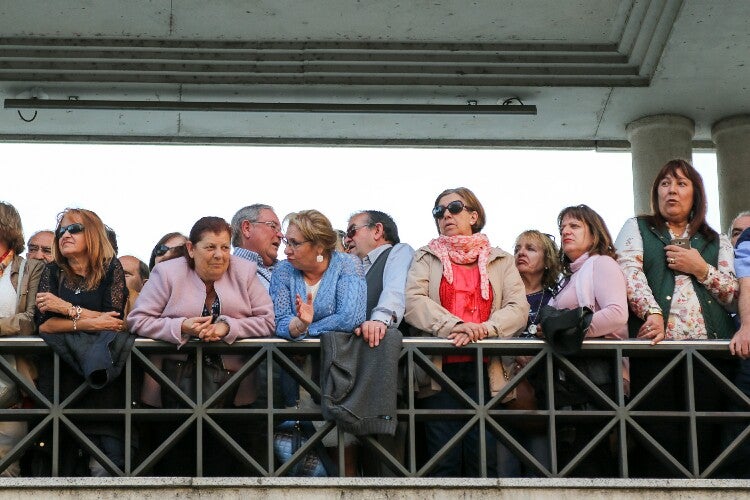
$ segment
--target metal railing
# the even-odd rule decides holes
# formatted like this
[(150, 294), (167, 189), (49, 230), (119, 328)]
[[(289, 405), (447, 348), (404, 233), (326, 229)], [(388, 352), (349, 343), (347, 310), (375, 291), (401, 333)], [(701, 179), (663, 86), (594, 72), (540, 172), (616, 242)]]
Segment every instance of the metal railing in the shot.
[[(479, 440), (482, 476), (494, 477), (497, 471), (487, 470), (486, 451), (500, 443), (536, 477), (563, 477), (579, 475), (578, 468), (603, 447), (611, 458), (615, 477), (633, 477), (633, 462), (645, 457), (632, 455), (634, 446), (665, 467), (671, 477), (701, 478), (714, 477), (737, 455), (750, 434), (750, 398), (737, 388), (724, 367), (735, 362), (729, 355), (727, 341), (664, 342), (654, 347), (643, 341), (586, 341), (580, 354), (570, 360), (557, 355), (541, 340), (486, 340), (462, 348), (462, 353), (475, 354), (479, 391), (476, 402), (432, 364), (432, 357), (457, 352), (448, 341), (430, 338), (406, 338), (398, 361), (403, 375), (399, 399), (398, 420), (406, 429), (401, 458), (373, 436), (359, 438), (369, 460), (379, 460), (394, 476), (414, 477), (427, 476), (452, 445), (456, 445), (475, 425), (480, 429)], [(0, 369), (17, 382), (32, 403), (22, 408), (0, 409), (0, 421), (27, 421), (29, 431), (0, 461), (0, 473), (43, 440), (50, 457), (50, 475), (60, 475), (64, 444), (71, 440), (97, 461), (113, 476), (148, 476), (172, 448), (183, 438), (193, 443), (195, 470), (185, 471), (186, 476), (204, 476), (207, 446), (227, 449), (226, 460), (236, 461), (248, 476), (284, 476), (337, 424), (325, 421), (285, 465), (274, 461), (273, 436), (278, 423), (287, 420), (323, 421), (320, 411), (284, 408), (278, 397), (278, 372), (283, 369), (314, 397), (320, 397), (320, 386), (297, 365), (295, 356), (312, 354), (319, 350), (318, 340), (291, 342), (278, 339), (241, 340), (232, 345), (189, 343), (178, 352), (193, 355), (196, 361), (196, 394), (185, 394), (152, 362), (152, 355), (175, 353), (175, 346), (147, 339), (138, 339), (121, 376), (125, 391), (121, 406), (93, 409), (75, 404), (91, 390), (84, 382), (68, 395), (60, 390), (61, 361), (39, 337), (0, 338), (0, 354), (47, 357), (54, 376), (53, 392), (48, 398), (22, 376), (0, 355)], [(161, 441), (125, 447), (124, 468), (117, 467), (81, 428), (83, 422), (108, 419), (120, 425), (125, 444), (138, 442), (137, 436), (158, 423), (171, 422), (175, 429)], [(244, 364), (217, 393), (203, 400), (201, 372), (204, 354), (228, 353), (246, 356)], [(496, 396), (484, 397), (483, 357), (496, 356), (530, 356), (530, 360)], [(465, 422), (461, 429), (434, 457), (425, 456), (419, 432), (424, 421), (454, 419)], [(419, 408), (416, 377), (419, 370), (433, 379), (465, 407), (460, 409), (428, 410)], [(256, 405), (247, 407), (222, 407), (216, 403), (235, 390), (244, 377), (260, 367), (263, 378), (259, 386), (266, 388)], [(500, 402), (525, 377), (532, 377), (539, 392), (539, 410), (510, 410)], [(171, 393), (180, 403), (178, 408), (150, 408), (138, 403), (142, 373), (150, 374), (162, 387), (162, 393)], [(671, 377), (684, 382), (684, 404), (678, 408), (654, 410), (647, 402), (659, 391), (660, 384)], [(652, 422), (671, 423), (684, 431), (687, 454), (681, 458), (650, 431)], [(629, 359), (632, 365), (658, 367), (637, 394), (628, 395), (623, 379), (623, 359)], [(715, 456), (701, 456), (701, 430), (706, 426), (735, 427), (735, 434), (725, 433), (726, 443)], [(602, 359), (613, 375), (611, 392), (594, 383), (580, 367), (582, 359)], [(520, 422), (535, 422), (549, 455), (546, 463), (524, 447)], [(554, 388), (562, 376), (590, 397), (587, 405), (560, 406)], [(593, 429), (587, 439), (563, 461), (560, 455), (561, 435), (569, 429)], [(705, 381), (733, 407), (702, 408), (695, 390), (697, 378), (705, 385)], [(265, 445), (253, 451), (236, 439), (226, 423), (253, 428), (264, 437)], [(337, 470), (345, 471), (344, 433), (338, 430)]]

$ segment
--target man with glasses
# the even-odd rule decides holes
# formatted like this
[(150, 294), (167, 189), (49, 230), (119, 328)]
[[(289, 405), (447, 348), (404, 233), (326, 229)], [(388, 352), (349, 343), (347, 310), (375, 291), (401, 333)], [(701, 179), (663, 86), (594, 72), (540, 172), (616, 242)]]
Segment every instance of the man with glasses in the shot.
[(402, 320), (405, 307), (405, 287), (406, 277), (415, 251), (408, 245), (400, 242), (396, 224), (390, 216), (382, 212), (374, 210), (366, 210), (354, 214), (349, 221), (344, 242), (348, 252), (357, 256), (363, 261), (368, 289), (367, 304), (367, 320), (354, 331), (373, 347), (377, 346), (389, 327), (397, 327)]
[[(405, 308), (405, 288), (406, 278), (415, 252), (408, 244), (400, 243), (397, 226), (390, 216), (380, 211), (366, 210), (354, 214), (350, 217), (343, 243), (348, 252), (357, 256), (362, 260), (366, 272), (367, 296), (366, 320), (354, 331), (373, 347), (377, 347), (389, 328), (397, 328), (402, 321)], [(404, 464), (406, 427), (403, 422), (398, 425), (395, 436), (378, 435), (377, 439), (400, 463)], [(366, 476), (392, 476), (393, 472), (378, 459), (363, 462)]]
[(232, 244), (234, 248), (233, 254), (249, 260), (257, 264), (257, 273), (262, 284), (268, 291), (273, 266), (277, 263), (278, 251), (282, 239), (281, 224), (272, 207), (264, 204), (253, 204), (240, 209), (234, 216), (231, 223), (232, 229)]
[(52, 262), (53, 258), (52, 248), (54, 237), (54, 233), (50, 230), (43, 230), (35, 233), (30, 237), (27, 246), (27, 258), (44, 261), (46, 263)]

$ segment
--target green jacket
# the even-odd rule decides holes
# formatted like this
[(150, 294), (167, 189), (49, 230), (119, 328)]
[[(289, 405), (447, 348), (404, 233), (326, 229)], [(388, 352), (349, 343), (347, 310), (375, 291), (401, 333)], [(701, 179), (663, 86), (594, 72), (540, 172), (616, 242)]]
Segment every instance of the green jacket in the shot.
[[(667, 229), (660, 231), (654, 226), (648, 223), (645, 218), (638, 217), (637, 222), (643, 242), (643, 270), (653, 294), (663, 313), (665, 328), (669, 315), (675, 283), (675, 272), (667, 267), (665, 246), (670, 244), (671, 237)], [(692, 274), (691, 280), (702, 310), (706, 327), (708, 338), (719, 339), (727, 339), (731, 338), (735, 330), (733, 322), (729, 314), (724, 308)], [(718, 237), (709, 243), (702, 234), (696, 234), (690, 240), (691, 247), (697, 249), (705, 261), (718, 268), (719, 242)], [(635, 325), (631, 324), (631, 337)]]

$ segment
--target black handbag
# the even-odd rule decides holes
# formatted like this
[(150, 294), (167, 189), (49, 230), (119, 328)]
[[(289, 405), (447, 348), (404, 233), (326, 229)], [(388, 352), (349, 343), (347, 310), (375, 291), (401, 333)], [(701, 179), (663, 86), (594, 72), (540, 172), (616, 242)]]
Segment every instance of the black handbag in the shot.
[[(162, 372), (183, 392), (189, 397), (194, 400), (197, 393), (197, 384), (195, 376), (196, 368), (195, 359), (191, 357), (185, 360), (164, 359), (162, 363)], [(204, 402), (215, 394), (229, 379), (234, 373), (223, 366), (220, 356), (214, 356), (204, 355), (202, 378), (202, 394)], [(182, 408), (181, 399), (169, 390), (162, 390), (162, 408)], [(214, 406), (223, 407), (228, 399), (233, 400), (233, 391), (229, 391), (215, 401)]]
[(593, 311), (587, 307), (579, 307), (575, 309), (558, 309), (545, 304), (541, 309), (538, 315), (545, 341), (551, 346), (556, 353), (567, 356), (579, 353), (584, 338), (593, 316)]

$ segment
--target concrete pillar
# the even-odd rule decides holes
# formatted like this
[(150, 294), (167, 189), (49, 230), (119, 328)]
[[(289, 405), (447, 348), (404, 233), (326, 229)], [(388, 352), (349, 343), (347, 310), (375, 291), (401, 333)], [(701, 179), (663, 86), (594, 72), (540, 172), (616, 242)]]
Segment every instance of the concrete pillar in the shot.
[(630, 123), (626, 128), (627, 137), (631, 145), (631, 150), (633, 177), (634, 209), (636, 214), (651, 213), (650, 200), (650, 194), (652, 185), (657, 173), (666, 162), (677, 158), (692, 161), (692, 140), (695, 129), (694, 123), (691, 119), (677, 115), (654, 115), (641, 118)]
[(750, 210), (750, 115), (739, 115), (722, 119), (714, 124), (712, 128), (712, 139), (716, 146), (721, 231), (725, 231), (727, 226), (738, 212), (745, 210)]

